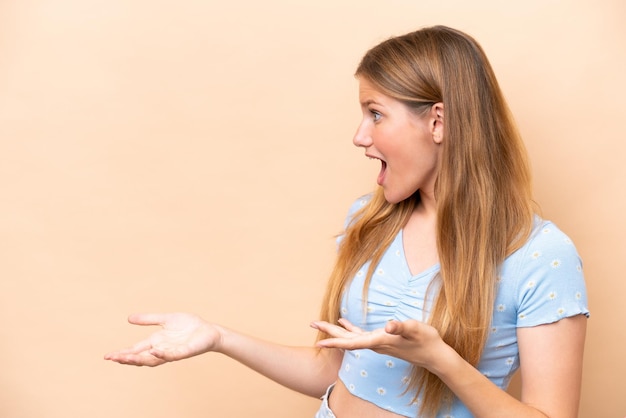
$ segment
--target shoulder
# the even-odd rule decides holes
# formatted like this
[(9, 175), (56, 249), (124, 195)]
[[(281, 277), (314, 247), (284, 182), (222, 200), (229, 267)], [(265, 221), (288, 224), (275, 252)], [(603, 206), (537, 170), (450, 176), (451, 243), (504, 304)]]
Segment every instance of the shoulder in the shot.
[(339, 247), (347, 231), (354, 220), (358, 218), (358, 213), (364, 208), (365, 208), (372, 198), (372, 193), (361, 196), (357, 199), (353, 201), (349, 208), (346, 216), (344, 221), (343, 230), (336, 238), (336, 242)]
[(589, 314), (586, 307), (586, 292), (581, 259), (572, 240), (552, 222), (536, 217), (530, 237), (522, 247), (506, 259), (502, 269), (502, 280), (508, 284), (508, 290), (513, 292), (518, 310), (518, 317), (521, 321), (520, 326), (532, 326), (542, 323), (553, 322), (563, 317), (579, 313)]
[(536, 216), (533, 222), (533, 228), (526, 242), (516, 251), (505, 260), (505, 263), (520, 263), (524, 265), (530, 260), (546, 259), (552, 257), (573, 257), (580, 260), (576, 247), (568, 235), (561, 230), (558, 226), (551, 221), (542, 219)]
[(364, 195), (353, 201), (349, 208), (345, 221), (345, 225), (346, 229), (355, 218), (356, 214), (362, 209), (371, 201), (372, 197), (372, 193)]
[(536, 217), (533, 231), (527, 244), (541, 247), (547, 250), (557, 251), (576, 252), (574, 244), (567, 234), (558, 228), (558, 226), (551, 221)]

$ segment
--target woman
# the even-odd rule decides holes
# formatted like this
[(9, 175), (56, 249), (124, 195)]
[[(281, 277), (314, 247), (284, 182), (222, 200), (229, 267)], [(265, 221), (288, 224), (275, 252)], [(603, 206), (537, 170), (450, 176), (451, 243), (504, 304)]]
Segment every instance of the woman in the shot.
[[(464, 33), (440, 25), (389, 39), (367, 52), (356, 72), (363, 118), (354, 138), (355, 145), (363, 148), (367, 157), (381, 161), (376, 192), (357, 201), (350, 211), (322, 309), (322, 320), (311, 324), (320, 334), (316, 347), (286, 347), (246, 336), (187, 314), (131, 315), (130, 323), (163, 326), (163, 330), (131, 348), (108, 354), (106, 358), (120, 363), (152, 366), (212, 351), (221, 352), (285, 386), (314, 397), (325, 393), (318, 417), (559, 417), (576, 417), (579, 402), (587, 311), (585, 286), (580, 261), (573, 244), (555, 225), (534, 214), (526, 154), (491, 68), (480, 46)], [(522, 400), (513, 399), (505, 390), (512, 375), (520, 367), (522, 378)]]

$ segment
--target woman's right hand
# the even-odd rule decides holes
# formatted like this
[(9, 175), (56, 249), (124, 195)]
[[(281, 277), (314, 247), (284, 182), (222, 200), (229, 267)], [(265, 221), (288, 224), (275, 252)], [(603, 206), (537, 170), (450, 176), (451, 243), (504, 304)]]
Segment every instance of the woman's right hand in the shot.
[(222, 334), (220, 328), (203, 320), (195, 315), (184, 313), (171, 313), (167, 314), (138, 314), (132, 315), (127, 319), (131, 324), (142, 325), (159, 325), (163, 328), (146, 339), (141, 341), (129, 348), (119, 350), (106, 354), (104, 358), (123, 364), (139, 366), (156, 366), (168, 362), (180, 360), (191, 357), (211, 351), (219, 351), (222, 340)]

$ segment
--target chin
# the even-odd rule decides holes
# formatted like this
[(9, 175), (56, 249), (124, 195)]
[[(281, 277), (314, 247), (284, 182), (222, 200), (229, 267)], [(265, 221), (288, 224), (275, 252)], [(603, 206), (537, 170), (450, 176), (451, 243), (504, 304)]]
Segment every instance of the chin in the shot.
[(408, 198), (409, 197), (390, 193), (384, 190), (383, 193), (386, 201), (391, 204), (396, 204), (401, 202)]
[(397, 204), (408, 199), (412, 198), (419, 191), (409, 192), (404, 193), (390, 190), (383, 188), (383, 194), (387, 202), (391, 204)]

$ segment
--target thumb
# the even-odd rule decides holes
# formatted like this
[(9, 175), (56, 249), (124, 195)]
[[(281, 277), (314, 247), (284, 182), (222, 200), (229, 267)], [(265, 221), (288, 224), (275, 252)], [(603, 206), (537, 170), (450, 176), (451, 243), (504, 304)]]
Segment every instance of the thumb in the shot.
[(128, 322), (135, 325), (162, 325), (166, 322), (168, 317), (166, 314), (161, 314), (150, 313), (146, 314), (133, 314), (128, 317)]
[(402, 334), (404, 330), (404, 326), (402, 322), (396, 320), (392, 320), (387, 322), (385, 326), (385, 330), (388, 334), (397, 335), (402, 335)]
[(403, 337), (409, 339), (417, 337), (423, 330), (423, 323), (419, 322), (420, 321), (410, 319), (406, 321), (401, 321), (393, 320), (388, 322), (385, 327), (385, 331), (390, 334), (402, 336)]

